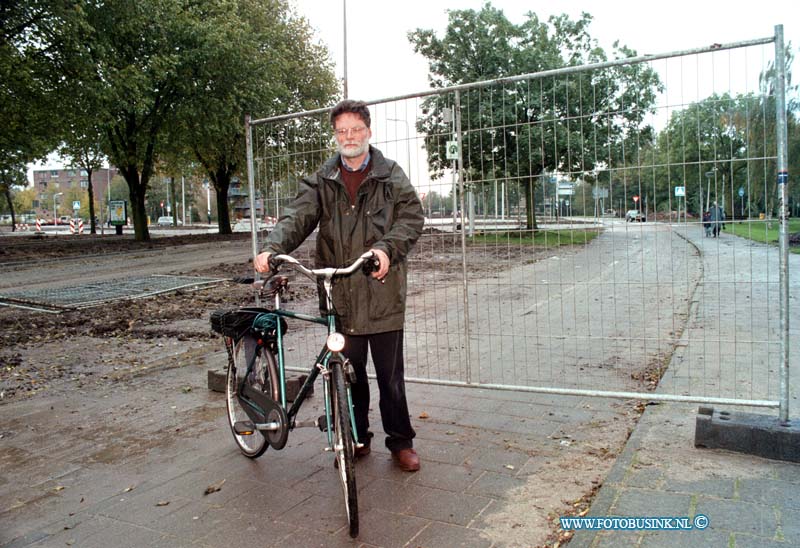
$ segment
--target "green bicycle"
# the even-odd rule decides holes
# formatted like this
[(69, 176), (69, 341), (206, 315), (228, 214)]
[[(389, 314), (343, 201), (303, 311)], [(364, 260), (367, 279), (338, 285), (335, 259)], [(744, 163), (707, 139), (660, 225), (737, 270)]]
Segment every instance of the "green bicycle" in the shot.
[[(346, 268), (308, 269), (290, 255), (276, 255), (270, 259), (271, 276), (267, 281), (259, 280), (253, 284), (264, 295), (274, 298), (274, 308), (247, 307), (234, 310), (220, 310), (211, 314), (212, 329), (223, 335), (228, 356), (226, 383), (227, 417), (234, 439), (242, 453), (249, 458), (258, 458), (271, 446), (278, 451), (286, 445), (289, 431), (295, 428), (315, 426), (327, 434), (327, 451), (333, 451), (343, 491), (350, 536), (354, 538), (358, 535), (358, 507), (354, 461), (356, 448), (362, 447), (356, 433), (350, 389), (350, 384), (355, 381), (355, 371), (342, 353), (345, 343), (344, 335), (336, 331), (332, 292), (333, 278), (350, 275), (361, 269), (367, 274), (378, 269), (372, 252), (367, 252)], [(327, 338), (291, 406), (287, 406), (283, 338), (287, 328), (285, 317), (325, 325), (328, 329)], [(288, 288), (288, 278), (278, 274), (285, 265), (321, 283), (326, 300), (328, 315), (317, 317), (281, 308), (281, 297)], [(300, 421), (295, 417), (319, 374), (323, 380), (324, 415), (314, 420)]]

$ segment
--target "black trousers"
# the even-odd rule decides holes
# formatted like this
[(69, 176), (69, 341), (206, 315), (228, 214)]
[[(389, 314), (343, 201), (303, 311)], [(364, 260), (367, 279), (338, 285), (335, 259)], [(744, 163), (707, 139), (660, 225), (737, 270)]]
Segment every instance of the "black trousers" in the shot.
[(415, 434), (410, 421), (405, 391), (403, 348), (403, 330), (399, 330), (369, 335), (347, 336), (343, 353), (351, 362), (355, 370), (357, 381), (351, 387), (357, 433), (360, 442), (368, 443), (373, 434), (369, 432), (369, 417), (370, 391), (366, 368), (368, 347), (371, 353), (380, 394), (379, 406), (386, 439), (385, 444), (390, 451), (396, 451), (412, 447)]

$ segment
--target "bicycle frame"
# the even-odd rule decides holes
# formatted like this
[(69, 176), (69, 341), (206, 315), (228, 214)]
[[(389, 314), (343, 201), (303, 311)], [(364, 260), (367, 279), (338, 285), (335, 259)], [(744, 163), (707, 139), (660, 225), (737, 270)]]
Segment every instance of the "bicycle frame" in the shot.
[[(340, 352), (330, 350), (327, 342), (320, 351), (305, 380), (291, 406), (287, 410), (285, 376), (285, 362), (281, 322), (277, 322), (277, 341), (278, 369), (281, 405), (286, 411), (289, 430), (296, 428), (296, 416), (320, 372), (326, 380), (330, 374), (329, 363), (334, 360), (340, 362), (344, 370), (349, 364), (349, 360)], [(281, 308), (280, 291), (276, 291), (274, 298), (274, 308), (268, 312), (283, 318), (295, 319), (327, 326), (328, 330), (328, 337), (336, 333), (335, 316), (333, 312), (332, 291), (333, 277), (340, 274), (349, 274), (358, 269), (372, 254), (366, 253), (347, 269), (322, 269), (313, 271), (304, 267), (291, 257), (282, 255), (276, 257), (312, 279), (321, 277), (326, 298), (326, 308), (329, 312), (325, 317), (305, 314)], [(326, 429), (329, 447), (333, 447), (332, 408), (330, 392), (327, 381), (323, 385), (323, 393), (326, 422)], [(360, 447), (353, 413), (349, 414), (355, 445)], [(347, 401), (352, 410), (352, 395), (348, 384), (347, 391)], [(252, 364), (248, 364), (249, 371)]]

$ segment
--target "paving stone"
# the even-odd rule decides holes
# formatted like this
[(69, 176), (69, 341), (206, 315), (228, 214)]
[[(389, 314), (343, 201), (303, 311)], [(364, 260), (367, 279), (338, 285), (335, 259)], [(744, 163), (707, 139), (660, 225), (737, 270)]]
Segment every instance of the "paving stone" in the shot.
[[(479, 449), (470, 455), (465, 461), (465, 465), (474, 468), (492, 471), (509, 475), (516, 475), (518, 470), (528, 461), (528, 457), (527, 453), (504, 449), (500, 447), (490, 447), (483, 449)], [(507, 466), (511, 466), (510, 470)]]
[(800, 484), (800, 464), (775, 462), (772, 467), (775, 472), (776, 479), (793, 483)]
[(420, 456), (421, 460), (453, 464), (461, 464), (475, 451), (475, 447), (459, 444), (449, 443), (430, 440), (417, 439), (415, 442), (415, 448)]
[(296, 526), (301, 526), (325, 533), (333, 534), (347, 525), (347, 520), (344, 500), (340, 492), (339, 498), (332, 498), (313, 495), (293, 507), (287, 507), (285, 512), (278, 518), (281, 522)]
[(486, 496), (496, 498), (507, 499), (513, 497), (515, 492), (526, 485), (525, 480), (493, 472), (485, 472), (482, 476), (475, 481), (466, 491), (472, 494)]
[(745, 501), (767, 504), (776, 505), (782, 508), (787, 508), (800, 509), (800, 490), (796, 484), (780, 480), (764, 479), (753, 479), (748, 478), (740, 480), (738, 491), (740, 498)]
[[(242, 546), (256, 546), (267, 548), (285, 546), (284, 539), (293, 535), (300, 535), (297, 525), (274, 520), (270, 512), (239, 512), (231, 508), (224, 524), (217, 528), (212, 530), (205, 536), (200, 538), (198, 542), (212, 548)], [(311, 531), (303, 530), (302, 536), (308, 537)], [(341, 526), (345, 525), (346, 520), (342, 519)]]
[(387, 512), (404, 513), (414, 504), (424, 496), (437, 491), (431, 488), (413, 484), (395, 482), (390, 480), (376, 479), (359, 494), (359, 510), (379, 509)]
[(618, 548), (637, 547), (643, 534), (638, 531), (603, 531), (597, 533), (597, 541), (593, 548)]
[(406, 474), (408, 477), (407, 483), (417, 484), (458, 493), (465, 491), (484, 471), (463, 465), (446, 464), (434, 462), (427, 462), (423, 458), (420, 471), (412, 474)]
[(471, 411), (463, 413), (457, 424), (470, 427), (484, 428), (492, 431), (501, 432), (506, 432), (509, 421), (509, 417), (493, 413), (482, 413)]
[(674, 548), (677, 546), (690, 546), (694, 548), (727, 548), (731, 545), (730, 540), (732, 535), (725, 531), (715, 531), (710, 529), (706, 529), (701, 531), (696, 530), (686, 531), (648, 531), (642, 536), (640, 548)]
[(797, 512), (793, 512), (787, 509), (782, 509), (780, 513), (781, 531), (782, 535), (786, 541), (795, 546), (800, 546), (800, 517)]
[(137, 525), (99, 516), (70, 530), (64, 530), (46, 538), (35, 544), (36, 548), (74, 546), (111, 547), (118, 548), (138, 548), (155, 544), (163, 535), (157, 531)]
[(360, 526), (358, 540), (365, 543), (388, 548), (395, 547), (399, 548), (404, 546), (419, 534), (426, 526), (428, 522), (417, 517), (386, 512), (375, 508), (360, 514)]
[(467, 526), (493, 499), (461, 493), (456, 497), (450, 492), (435, 490), (431, 490), (415, 501), (409, 507), (406, 513), (430, 520)]
[(141, 491), (136, 489), (109, 500), (109, 504), (107, 508), (100, 510), (101, 515), (130, 523), (146, 526), (165, 516), (170, 514), (191, 503), (191, 499), (179, 496), (174, 493), (170, 485), (166, 484), (147, 490)]
[(735, 533), (733, 536), (735, 540), (735, 544), (736, 548), (787, 548), (791, 546), (798, 546), (797, 542), (787, 541), (779, 541), (773, 538), (768, 538), (755, 536), (739, 533)]
[(652, 466), (636, 468), (632, 467), (623, 479), (623, 483), (625, 487), (633, 487), (649, 489), (655, 489), (662, 480), (664, 476), (663, 470)]
[(706, 496), (730, 499), (734, 499), (735, 480), (731, 478), (719, 478), (693, 481), (677, 481), (673, 479), (666, 479), (662, 489), (672, 492), (692, 494), (701, 494)]
[(709, 517), (709, 529), (716, 530), (739, 532), (771, 538), (775, 535), (778, 526), (776, 513), (771, 507), (742, 501), (733, 501), (698, 497), (696, 508), (696, 514), (703, 514)]
[(681, 517), (689, 515), (691, 497), (687, 495), (675, 494), (652, 490), (636, 489), (622, 489), (611, 511), (612, 515), (625, 516), (672, 516)]
[(473, 529), (440, 523), (432, 523), (414, 538), (411, 544), (416, 548), (439, 548), (445, 546), (449, 548), (490, 548), (493, 544), (492, 540), (486, 535), (480, 531)]

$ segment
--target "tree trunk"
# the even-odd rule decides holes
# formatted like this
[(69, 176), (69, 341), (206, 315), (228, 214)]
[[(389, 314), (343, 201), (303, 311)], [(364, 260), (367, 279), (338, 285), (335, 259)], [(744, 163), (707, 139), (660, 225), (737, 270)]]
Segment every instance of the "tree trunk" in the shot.
[(89, 209), (90, 223), (90, 234), (96, 234), (95, 211), (95, 205), (93, 191), (92, 172), (93, 174), (92, 168), (87, 168), (88, 180)]
[(145, 205), (145, 197), (146, 181), (140, 181), (139, 174), (135, 166), (119, 167), (128, 185), (131, 203), (129, 207), (134, 224), (135, 241), (149, 241), (150, 237), (148, 227), (148, 220)]
[(538, 230), (538, 226), (535, 211), (535, 188), (534, 179), (531, 178), (524, 181), (523, 186), (526, 209), (526, 228), (529, 230)]
[(11, 226), (12, 232), (16, 231), (16, 224), (14, 207), (10, 188), (10, 184), (6, 184), (3, 189), (5, 197), (7, 201), (9, 208), (11, 216)]
[[(214, 186), (216, 193), (216, 198), (218, 217), (218, 230), (219, 234), (231, 234), (232, 230), (228, 205), (228, 192), (230, 184), (230, 175), (217, 173), (214, 182)], [(251, 214), (251, 222), (256, 222), (252, 217), (252, 211)]]

